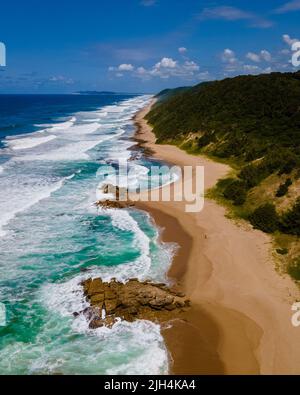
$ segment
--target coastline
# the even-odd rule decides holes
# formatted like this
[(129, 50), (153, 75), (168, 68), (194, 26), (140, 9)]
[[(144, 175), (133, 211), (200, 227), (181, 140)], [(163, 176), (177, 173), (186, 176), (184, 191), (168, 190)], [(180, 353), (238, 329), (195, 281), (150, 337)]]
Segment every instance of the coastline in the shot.
[[(186, 316), (184, 321), (173, 322), (170, 328), (161, 330), (173, 362), (171, 372), (178, 374), (300, 374), (300, 352), (296, 350), (300, 340), (300, 330), (291, 325), (291, 306), (299, 297), (299, 290), (290, 278), (278, 276), (270, 254), (271, 240), (268, 236), (247, 226), (239, 226), (225, 217), (225, 209), (214, 202), (206, 199), (204, 208), (199, 214), (185, 213), (185, 202), (138, 202), (137, 207), (150, 212), (156, 224), (163, 229), (161, 237), (163, 241), (173, 241), (180, 245), (180, 249), (174, 259), (168, 275), (179, 283), (191, 300), (193, 308)], [(230, 168), (203, 157), (190, 155), (175, 146), (155, 144), (156, 138), (144, 118), (151, 105), (138, 113), (134, 119), (137, 126), (136, 140), (156, 158), (177, 165), (203, 165), (205, 169), (205, 188), (210, 189), (220, 177), (224, 177)]]

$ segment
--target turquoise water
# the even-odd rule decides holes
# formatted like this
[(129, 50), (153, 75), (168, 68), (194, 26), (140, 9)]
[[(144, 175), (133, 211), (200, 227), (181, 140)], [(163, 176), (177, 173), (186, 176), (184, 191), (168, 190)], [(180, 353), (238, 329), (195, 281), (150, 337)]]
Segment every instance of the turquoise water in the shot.
[[(82, 311), (87, 306), (79, 283), (85, 278), (100, 276), (105, 280), (116, 278), (123, 282), (133, 277), (163, 282), (170, 262), (174, 246), (158, 243), (158, 233), (147, 213), (133, 209), (100, 211), (93, 204), (99, 194), (99, 184), (104, 183), (110, 168), (119, 159), (130, 160), (132, 143), (129, 139), (134, 132), (132, 116), (149, 101), (150, 96), (140, 96), (132, 98), (119, 99), (98, 108), (79, 110), (44, 124), (36, 125), (36, 130), (22, 135), (18, 134), (4, 139), (0, 172), (0, 301), (6, 307), (6, 325), (0, 328), (0, 374), (156, 374), (169, 372), (167, 353), (158, 325), (143, 320), (131, 324), (119, 321), (112, 329), (104, 328), (94, 331), (88, 330), (88, 324), (83, 316), (74, 317), (72, 313)], [(147, 174), (147, 169), (154, 163), (138, 157), (129, 162), (137, 179), (131, 179), (133, 185)]]

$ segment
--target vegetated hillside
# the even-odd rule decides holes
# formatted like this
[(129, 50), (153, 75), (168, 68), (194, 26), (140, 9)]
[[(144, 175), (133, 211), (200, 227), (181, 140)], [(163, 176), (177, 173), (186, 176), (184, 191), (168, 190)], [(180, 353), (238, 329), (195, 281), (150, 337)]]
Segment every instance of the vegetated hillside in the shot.
[[(164, 100), (157, 103), (147, 117), (153, 127), (159, 143), (174, 143), (194, 153), (204, 153), (235, 164), (237, 170), (235, 175), (219, 182), (212, 194), (227, 202), (236, 214), (248, 219), (253, 226), (266, 232), (292, 235), (296, 238), (300, 236), (300, 109), (300, 72), (295, 73), (276, 73), (254, 76), (241, 76), (225, 80), (206, 83), (171, 94)], [(300, 263), (297, 263), (299, 269), (292, 272), (300, 281)]]
[(211, 151), (216, 155), (222, 157), (238, 156), (248, 160), (259, 158), (266, 149), (277, 143), (281, 146), (295, 148), (299, 148), (300, 138), (300, 72), (298, 73), (274, 73), (266, 75), (252, 76), (243, 76), (209, 83), (201, 84), (174, 95), (169, 94), (169, 98), (154, 108), (147, 117), (154, 126), (154, 131), (161, 142), (173, 139), (181, 138), (191, 132), (202, 133), (197, 142), (200, 149), (211, 143), (215, 144)]
[(179, 88), (171, 89), (166, 89), (158, 93), (155, 97), (158, 101), (164, 101), (180, 93), (182, 93), (191, 88), (187, 87), (177, 87)]

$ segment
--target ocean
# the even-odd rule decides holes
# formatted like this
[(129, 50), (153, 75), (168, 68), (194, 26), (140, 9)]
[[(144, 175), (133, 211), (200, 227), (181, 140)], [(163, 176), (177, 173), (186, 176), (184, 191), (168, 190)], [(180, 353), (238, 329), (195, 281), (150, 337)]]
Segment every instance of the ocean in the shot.
[[(0, 95), (0, 303), (6, 312), (6, 321), (0, 328), (0, 374), (97, 374), (168, 374), (168, 354), (158, 325), (145, 321), (130, 323), (120, 321), (111, 329), (105, 327), (90, 331), (84, 316), (74, 317), (73, 313), (81, 311), (87, 306), (80, 283), (84, 278), (99, 277), (107, 281), (114, 278), (124, 282), (131, 278), (148, 279), (159, 282), (164, 281), (171, 261), (174, 245), (159, 242), (159, 230), (154, 226), (148, 213), (132, 209), (99, 211), (94, 204), (99, 197), (99, 185), (110, 178), (110, 170), (119, 159), (128, 160), (134, 175), (130, 181), (133, 185), (144, 179), (154, 162), (132, 149), (134, 129), (133, 115), (150, 101), (151, 96), (115, 95)], [(165, 182), (163, 177), (157, 181), (157, 186)]]

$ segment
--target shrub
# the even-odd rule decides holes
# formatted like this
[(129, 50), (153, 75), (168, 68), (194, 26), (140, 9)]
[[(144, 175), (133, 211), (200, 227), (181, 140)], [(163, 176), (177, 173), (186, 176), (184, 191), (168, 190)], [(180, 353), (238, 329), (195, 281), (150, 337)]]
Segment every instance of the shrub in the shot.
[(224, 190), (223, 194), (225, 198), (231, 200), (236, 205), (240, 205), (244, 204), (245, 201), (247, 196), (247, 190), (245, 186), (244, 182), (243, 182), (239, 180), (233, 180)]
[(278, 216), (274, 205), (270, 203), (261, 206), (254, 210), (254, 211), (249, 217), (249, 219), (254, 228), (261, 230), (267, 233), (272, 233), (278, 230), (279, 224), (279, 218)]
[(280, 175), (285, 174), (289, 174), (297, 167), (299, 167), (299, 160), (297, 156), (295, 154), (288, 151), (285, 157), (285, 159), (284, 163), (281, 167), (278, 174)]
[[(239, 175), (239, 176), (245, 183), (247, 188), (250, 189), (258, 185), (260, 182), (279, 169), (281, 169), (278, 174), (283, 174), (288, 171), (285, 167), (286, 161), (290, 161), (291, 154), (289, 150), (278, 148), (276, 148), (276, 155), (271, 151), (269, 150), (263, 159), (258, 162), (260, 163), (253, 164), (249, 164), (243, 167)], [(291, 179), (286, 183), (288, 188), (291, 184)], [(293, 167), (295, 163), (293, 160)]]
[(208, 133), (205, 133), (198, 139), (197, 144), (199, 149), (203, 148), (208, 145), (214, 140), (212, 135)]
[(292, 180), (289, 178), (284, 182), (286, 183), (281, 184), (278, 189), (276, 193), (276, 197), (282, 197), (286, 195), (289, 189), (289, 188), (292, 184)]
[(296, 181), (297, 180), (300, 179), (300, 170), (297, 170), (294, 177)]
[(288, 267), (288, 274), (295, 279), (295, 280), (300, 281), (300, 258), (296, 258)]
[(281, 255), (287, 255), (288, 253), (288, 249), (286, 248), (279, 248), (281, 249), (276, 249), (276, 252)]
[(256, 186), (265, 178), (269, 175), (269, 174), (265, 167), (264, 163), (257, 165), (249, 164), (242, 168), (241, 172), (240, 172), (239, 176), (244, 182), (247, 189), (250, 189)]
[(281, 222), (281, 228), (283, 232), (294, 235), (300, 236), (300, 198), (298, 198), (296, 202), (292, 208), (282, 215)]
[(246, 165), (241, 171), (239, 175), (239, 176), (245, 183), (249, 189), (257, 185), (258, 182), (257, 177), (257, 171), (255, 166), (253, 165)]
[(237, 179), (234, 178), (222, 178), (224, 179), (220, 179), (217, 183), (217, 188), (223, 190), (233, 182)]

